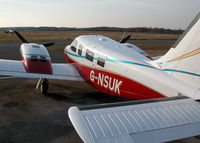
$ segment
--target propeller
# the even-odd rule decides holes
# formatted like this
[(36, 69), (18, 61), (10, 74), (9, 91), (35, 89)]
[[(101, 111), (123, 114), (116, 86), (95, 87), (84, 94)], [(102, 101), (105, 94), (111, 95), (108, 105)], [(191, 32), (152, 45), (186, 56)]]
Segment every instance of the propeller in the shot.
[[(29, 43), (18, 31), (6, 30), (5, 33), (13, 34), (17, 34), (15, 35), (20, 39), (22, 43)], [(53, 43), (48, 43), (42, 44), (43, 46), (48, 47), (53, 45), (56, 43), (51, 42)]]
[(17, 36), (22, 42), (23, 43), (29, 43), (19, 32), (15, 31), (14, 32)]
[(126, 36), (126, 37), (121, 39), (119, 42), (121, 43), (125, 43), (130, 39), (131, 35), (130, 35)]
[(56, 43), (51, 42), (53, 43), (48, 43), (42, 44), (43, 46), (48, 47), (54, 45)]

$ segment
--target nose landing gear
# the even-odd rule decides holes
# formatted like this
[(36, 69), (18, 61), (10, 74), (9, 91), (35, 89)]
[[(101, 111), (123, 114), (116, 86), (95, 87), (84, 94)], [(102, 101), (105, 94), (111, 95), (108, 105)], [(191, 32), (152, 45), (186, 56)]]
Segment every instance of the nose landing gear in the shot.
[(48, 93), (49, 83), (48, 79), (44, 78), (45, 79), (40, 78), (38, 81), (37, 85), (36, 86), (36, 90), (38, 90), (40, 86), (40, 90), (42, 94), (46, 95)]

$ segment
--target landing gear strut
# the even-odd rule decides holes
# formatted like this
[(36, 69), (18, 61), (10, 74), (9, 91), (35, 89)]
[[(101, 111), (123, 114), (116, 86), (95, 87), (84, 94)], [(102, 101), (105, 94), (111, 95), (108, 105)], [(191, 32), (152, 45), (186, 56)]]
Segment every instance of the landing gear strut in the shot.
[(41, 93), (45, 95), (46, 95), (48, 90), (49, 84), (49, 83), (48, 79), (43, 79), (43, 81), (41, 85)]
[(39, 89), (39, 85), (40, 86), (40, 90), (42, 94), (46, 95), (48, 91), (49, 86), (49, 82), (48, 79), (44, 78), (45, 79), (40, 78), (36, 86), (36, 90), (38, 90)]

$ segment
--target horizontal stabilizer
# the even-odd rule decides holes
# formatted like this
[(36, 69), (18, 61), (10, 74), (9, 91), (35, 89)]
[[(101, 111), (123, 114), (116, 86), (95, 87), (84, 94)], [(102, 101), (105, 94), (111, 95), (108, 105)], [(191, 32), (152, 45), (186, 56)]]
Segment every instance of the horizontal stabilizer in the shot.
[(97, 106), (81, 107), (71, 107), (68, 112), (70, 119), (72, 123), (82, 140), (86, 143), (151, 143), (155, 143), (164, 142), (195, 136), (200, 135), (200, 103), (197, 101), (183, 97), (178, 97), (174, 98), (163, 99), (134, 102), (128, 102), (113, 104), (106, 104)]

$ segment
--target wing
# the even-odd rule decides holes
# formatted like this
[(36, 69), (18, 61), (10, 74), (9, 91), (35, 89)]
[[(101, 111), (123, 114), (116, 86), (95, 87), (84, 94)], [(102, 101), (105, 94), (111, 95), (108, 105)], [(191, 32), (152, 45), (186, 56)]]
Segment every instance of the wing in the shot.
[(41, 74), (31, 73), (27, 73), (21, 61), (9, 60), (0, 60), (0, 75), (9, 76), (19, 77), (26, 78), (42, 78), (53, 79), (68, 80), (72, 80), (83, 81), (83, 79), (79, 73), (76, 69), (72, 64), (52, 64), (53, 73), (52, 75), (48, 74)]
[(83, 107), (71, 107), (68, 112), (70, 119), (72, 123), (79, 135), (85, 143), (148, 143), (156, 143), (169, 141), (199, 135), (200, 133), (200, 103), (191, 99), (184, 97), (179, 98), (169, 98), (165, 99), (153, 100), (134, 102), (128, 102), (95, 106)]

